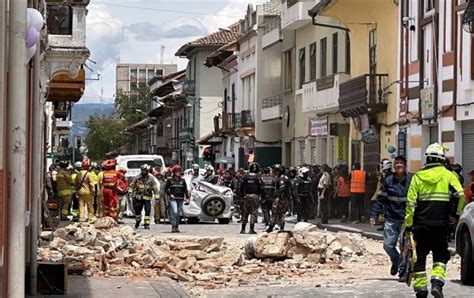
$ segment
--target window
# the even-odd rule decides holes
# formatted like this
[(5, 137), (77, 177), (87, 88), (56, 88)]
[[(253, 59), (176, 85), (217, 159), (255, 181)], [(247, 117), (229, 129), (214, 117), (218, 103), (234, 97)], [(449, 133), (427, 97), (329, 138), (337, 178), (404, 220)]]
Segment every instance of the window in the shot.
[(155, 72), (155, 76), (163, 76), (164, 72), (163, 74), (163, 69), (157, 69)]
[(351, 60), (350, 49), (350, 37), (348, 33), (346, 33), (346, 53), (345, 51), (346, 57), (346, 73), (350, 73), (351, 70), (350, 65)]
[(130, 72), (130, 79), (132, 80), (136, 80), (137, 78), (137, 71), (136, 69), (132, 69)]
[(336, 32), (337, 33), (333, 33), (332, 39), (333, 43), (332, 64), (332, 69), (334, 74), (338, 73), (338, 33)]
[(311, 45), (310, 43), (310, 80), (312, 81), (316, 79), (316, 43), (312, 43)]
[[(142, 165), (146, 164), (151, 165), (155, 165), (154, 160), (131, 160), (127, 162), (127, 168), (130, 169), (139, 169)], [(158, 162), (158, 166), (162, 167), (161, 160), (159, 159), (155, 160)]]
[(425, 13), (432, 11), (435, 7), (434, 2), (436, 0), (425, 0)]
[(299, 89), (301, 89), (303, 84), (305, 81), (305, 48), (303, 48), (299, 50)]
[(326, 76), (327, 72), (327, 39), (326, 37), (322, 39), (321, 38), (320, 46), (320, 50), (321, 54), (320, 59), (321, 57), (320, 66), (320, 77), (322, 77)]
[(310, 142), (310, 161), (311, 165), (316, 165), (317, 163), (317, 140), (315, 139), (311, 139)]
[(141, 80), (145, 80), (146, 78), (146, 70), (144, 69), (140, 69), (139, 72), (139, 79)]
[(299, 164), (301, 165), (305, 164), (305, 140), (300, 140), (299, 143)]
[(153, 78), (154, 76), (154, 70), (152, 69), (148, 69), (147, 72), (147, 79), (149, 80)]
[(224, 91), (223, 106), (223, 112), (227, 112), (227, 108), (228, 94), (227, 88), (225, 88)]
[(47, 5), (47, 23), (48, 33), (54, 35), (72, 35), (72, 7), (67, 5)]
[(283, 57), (284, 83), (283, 81), (284, 86), (284, 90), (292, 90), (293, 86), (293, 74), (292, 55), (292, 51), (291, 49), (284, 52)]

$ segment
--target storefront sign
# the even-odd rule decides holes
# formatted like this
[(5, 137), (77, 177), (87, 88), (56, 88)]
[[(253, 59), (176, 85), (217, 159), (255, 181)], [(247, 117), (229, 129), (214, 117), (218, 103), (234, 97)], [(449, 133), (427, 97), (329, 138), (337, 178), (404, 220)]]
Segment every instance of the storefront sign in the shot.
[(326, 136), (328, 133), (328, 120), (327, 116), (323, 116), (319, 117), (317, 116), (315, 117), (310, 117), (308, 121), (308, 135), (311, 136)]
[(347, 164), (348, 156), (348, 137), (336, 137), (335, 155), (336, 163), (339, 164)]

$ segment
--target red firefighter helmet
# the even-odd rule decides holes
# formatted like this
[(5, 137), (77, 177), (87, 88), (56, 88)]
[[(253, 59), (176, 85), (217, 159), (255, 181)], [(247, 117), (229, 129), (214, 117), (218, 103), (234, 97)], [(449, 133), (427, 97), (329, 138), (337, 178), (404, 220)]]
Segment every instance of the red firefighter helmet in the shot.
[(102, 163), (102, 167), (106, 169), (110, 169), (115, 167), (117, 163), (116, 160), (112, 159), (108, 159), (110, 160), (107, 160)]
[(179, 164), (175, 164), (172, 169), (173, 174), (174, 173), (177, 171), (181, 172), (179, 171), (181, 171), (181, 166)]
[(82, 169), (85, 170), (89, 170), (90, 166), (90, 161), (88, 159), (84, 159), (82, 162)]

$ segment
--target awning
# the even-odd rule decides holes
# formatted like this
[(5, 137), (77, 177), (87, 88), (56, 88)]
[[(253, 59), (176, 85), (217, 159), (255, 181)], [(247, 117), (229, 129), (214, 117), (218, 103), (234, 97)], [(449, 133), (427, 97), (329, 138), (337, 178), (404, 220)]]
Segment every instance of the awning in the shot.
[(149, 123), (149, 118), (146, 118), (126, 128), (127, 131), (131, 131), (131, 130), (147, 128)]
[(223, 138), (218, 136), (213, 132), (210, 133), (200, 138), (196, 143), (202, 145), (213, 145), (222, 143), (223, 139)]
[(59, 74), (54, 76), (48, 86), (49, 87), (47, 101), (57, 102), (62, 101), (71, 102), (71, 101), (75, 102), (79, 101), (83, 94), (85, 86), (85, 72), (82, 68), (79, 72), (78, 77), (72, 78), (67, 74)]

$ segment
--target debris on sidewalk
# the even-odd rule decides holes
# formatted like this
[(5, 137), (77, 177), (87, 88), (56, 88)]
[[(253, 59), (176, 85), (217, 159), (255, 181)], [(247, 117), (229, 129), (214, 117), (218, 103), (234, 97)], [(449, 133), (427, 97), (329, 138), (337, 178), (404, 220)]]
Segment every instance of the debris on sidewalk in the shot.
[(310, 279), (324, 274), (325, 270), (343, 272), (355, 262), (371, 266), (387, 264), (388, 260), (381, 249), (371, 251), (367, 248), (381, 243), (363, 237), (358, 234), (334, 233), (317, 229), (314, 225), (303, 223), (297, 224), (293, 231), (283, 231), (271, 233), (262, 233), (249, 238), (245, 243), (241, 240), (224, 241), (223, 237), (174, 237), (168, 238), (152, 235), (137, 234), (130, 226), (116, 227), (108, 225), (109, 220), (105, 219), (94, 224), (78, 223), (57, 230), (52, 234), (42, 232), (38, 254), (39, 261), (56, 262), (65, 262), (69, 274), (88, 276), (111, 276), (146, 277), (165, 276), (185, 283), (191, 295), (198, 294), (200, 289), (207, 289), (265, 282), (301, 279)]

